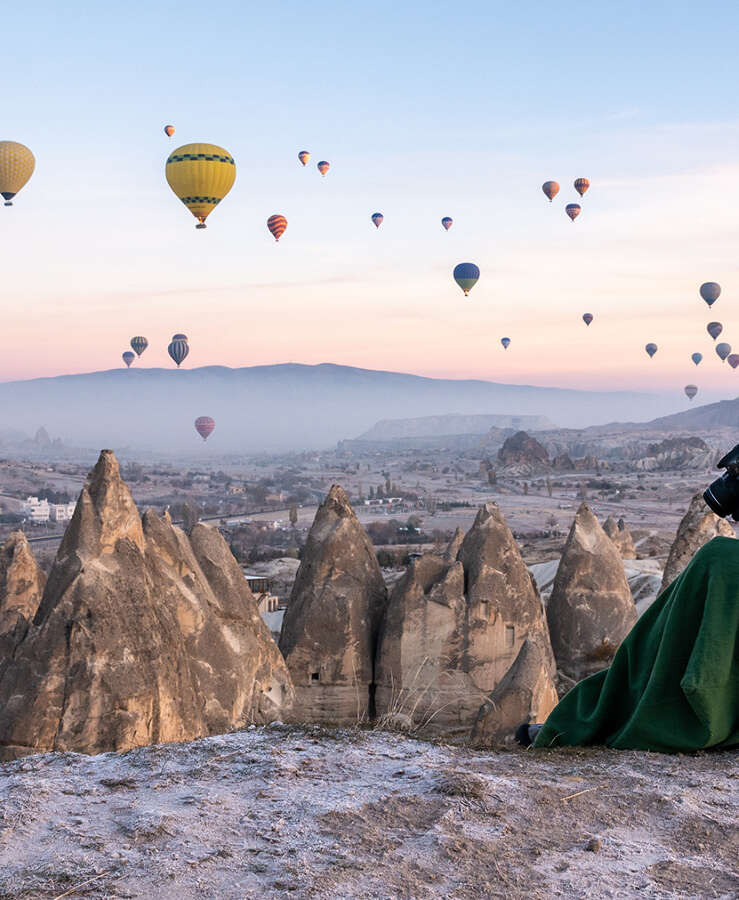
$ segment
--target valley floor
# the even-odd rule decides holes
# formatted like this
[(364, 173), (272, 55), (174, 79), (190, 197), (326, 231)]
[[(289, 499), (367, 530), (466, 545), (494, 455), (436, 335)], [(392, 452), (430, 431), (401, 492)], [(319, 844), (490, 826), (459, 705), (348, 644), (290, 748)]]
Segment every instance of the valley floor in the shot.
[(0, 898), (59, 898), (219, 898), (318, 898), (322, 900), (519, 897), (534, 898), (739, 897), (739, 754), (731, 752), (686, 756), (595, 750), (481, 752), (377, 731), (332, 731), (276, 725), (189, 743), (142, 748), (122, 755), (41, 754), (0, 766)]

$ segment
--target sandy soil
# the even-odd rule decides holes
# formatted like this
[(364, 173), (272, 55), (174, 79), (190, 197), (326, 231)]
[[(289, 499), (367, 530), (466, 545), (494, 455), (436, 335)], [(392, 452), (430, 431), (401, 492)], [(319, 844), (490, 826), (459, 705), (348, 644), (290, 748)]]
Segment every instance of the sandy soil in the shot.
[(156, 898), (242, 900), (253, 898), (403, 898), (506, 898), (739, 897), (739, 754), (728, 752), (689, 757), (601, 750), (480, 752), (374, 731), (329, 731), (275, 726), (184, 744), (144, 748), (122, 755), (53, 754), (30, 757), (0, 767), (0, 898)]

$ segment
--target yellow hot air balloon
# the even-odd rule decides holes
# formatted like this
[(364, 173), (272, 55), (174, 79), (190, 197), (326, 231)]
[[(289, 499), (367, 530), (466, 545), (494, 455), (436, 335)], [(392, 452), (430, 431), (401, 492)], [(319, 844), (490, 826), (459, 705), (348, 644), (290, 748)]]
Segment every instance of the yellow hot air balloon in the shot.
[(172, 190), (198, 220), (197, 229), (206, 228), (205, 220), (215, 207), (229, 192), (234, 183), (236, 174), (234, 159), (225, 149), (212, 144), (197, 143), (184, 145), (173, 152), (166, 161), (165, 172), (168, 183)]
[(30, 179), (35, 167), (35, 159), (30, 149), (22, 144), (12, 141), (0, 141), (0, 193), (5, 200), (5, 206), (12, 206), (12, 199)]

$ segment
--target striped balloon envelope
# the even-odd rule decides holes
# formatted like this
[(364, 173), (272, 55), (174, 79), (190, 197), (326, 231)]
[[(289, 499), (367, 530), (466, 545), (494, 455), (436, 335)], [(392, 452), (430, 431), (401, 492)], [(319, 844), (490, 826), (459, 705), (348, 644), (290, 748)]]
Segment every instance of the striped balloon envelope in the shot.
[(574, 203), (566, 204), (565, 211), (568, 216), (573, 222), (579, 215), (581, 211), (581, 205)]
[(189, 353), (189, 345), (187, 340), (183, 340), (173, 339), (168, 348), (168, 353), (179, 369), (181, 364), (188, 355)]
[(684, 391), (688, 399), (692, 401), (698, 392), (698, 386), (690, 384), (685, 386)]
[(586, 313), (582, 315), (582, 318), (587, 327), (588, 326), (592, 323), (592, 322), (594, 318), (593, 314), (589, 313)]
[(148, 345), (148, 341), (146, 337), (138, 335), (140, 336), (135, 336), (131, 339), (130, 344), (131, 347), (140, 358), (143, 352), (147, 349)]
[(590, 187), (590, 183), (588, 179), (583, 177), (578, 177), (574, 182), (574, 186), (579, 195), (582, 197), (589, 188)]
[(200, 143), (194, 143), (181, 146), (171, 153), (166, 162), (165, 173), (168, 184), (172, 190), (198, 221), (196, 228), (201, 229), (206, 228), (205, 220), (231, 189), (235, 181), (236, 171), (234, 159), (226, 150), (216, 145)]
[(277, 242), (285, 231), (288, 223), (286, 218), (282, 215), (278, 214), (274, 214), (268, 218), (267, 223), (268, 229), (274, 237)]
[(188, 342), (188, 338), (186, 334), (178, 333), (172, 336), (172, 341), (183, 341)]

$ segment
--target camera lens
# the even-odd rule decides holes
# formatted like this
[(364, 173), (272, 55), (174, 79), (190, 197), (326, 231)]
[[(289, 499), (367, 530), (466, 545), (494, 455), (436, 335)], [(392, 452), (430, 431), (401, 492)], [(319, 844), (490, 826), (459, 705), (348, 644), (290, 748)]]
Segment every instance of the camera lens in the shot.
[(736, 479), (724, 474), (709, 485), (704, 492), (703, 498), (711, 510), (719, 516), (725, 518), (739, 509), (739, 486)]

